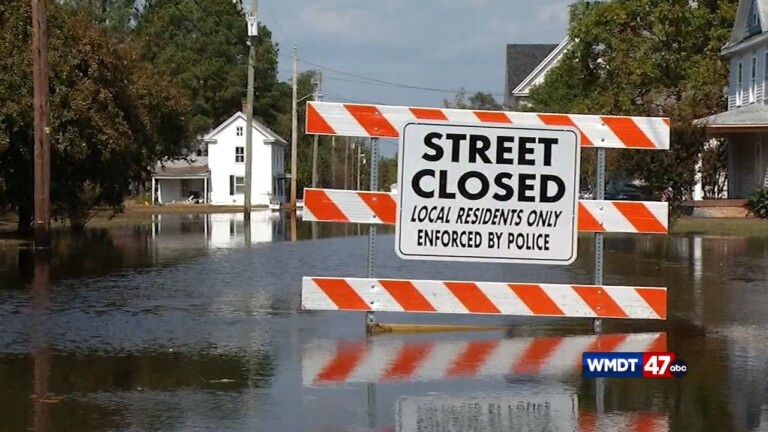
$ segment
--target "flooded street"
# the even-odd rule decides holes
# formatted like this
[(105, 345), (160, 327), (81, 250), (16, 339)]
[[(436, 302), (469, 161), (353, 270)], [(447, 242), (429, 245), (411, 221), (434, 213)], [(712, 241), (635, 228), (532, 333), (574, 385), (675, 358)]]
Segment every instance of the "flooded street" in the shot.
[[(506, 330), (460, 333), (365, 336), (364, 313), (300, 311), (302, 276), (366, 276), (367, 229), (351, 225), (311, 224), (267, 212), (254, 214), (251, 229), (246, 231), (241, 214), (155, 216), (154, 222), (89, 230), (80, 238), (62, 232), (55, 238), (50, 263), (36, 263), (29, 250), (0, 249), (0, 431), (9, 431), (497, 431), (768, 431), (768, 239), (659, 236), (606, 236), (605, 284), (615, 285), (669, 287), (669, 321), (605, 322), (603, 336), (591, 333), (591, 320), (563, 319), (375, 314), (381, 322), (493, 324), (506, 326)], [(405, 261), (396, 258), (392, 231), (379, 229), (375, 276), (389, 278), (514, 282), (592, 283), (592, 237), (580, 237), (578, 261), (568, 267)], [(678, 380), (582, 380), (579, 355), (587, 349), (619, 349), (626, 351), (669, 350), (688, 363), (688, 375)]]

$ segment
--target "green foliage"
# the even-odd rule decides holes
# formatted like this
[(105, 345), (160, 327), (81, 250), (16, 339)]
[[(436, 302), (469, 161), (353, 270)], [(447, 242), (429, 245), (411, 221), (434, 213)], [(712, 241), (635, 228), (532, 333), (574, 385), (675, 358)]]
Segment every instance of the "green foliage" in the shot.
[(701, 176), (704, 199), (714, 199), (722, 197), (726, 190), (727, 184), (727, 153), (725, 144), (722, 140), (718, 140), (714, 145), (706, 146), (701, 155)]
[(502, 106), (495, 99), (492, 94), (489, 93), (477, 92), (469, 97), (468, 101), (465, 101), (466, 97), (466, 92), (463, 88), (455, 95), (453, 103), (444, 98), (443, 106), (447, 108), (485, 110), (501, 110)]
[(726, 43), (734, 19), (737, 0), (690, 2), (686, 0), (629, 0), (601, 2), (589, 2), (581, 0), (572, 6), (569, 33), (572, 44), (558, 65), (552, 69), (543, 83), (531, 91), (531, 101), (535, 111), (671, 117), (672, 145), (669, 152), (629, 151), (620, 150), (612, 168), (647, 183), (658, 197), (671, 201), (674, 212), (695, 184), (695, 166), (706, 138), (703, 131), (691, 126), (692, 121), (723, 110), (726, 105), (722, 90), (727, 83), (727, 65), (720, 57), (719, 50)]
[[(187, 125), (189, 108), (185, 93), (140, 61), (135, 46), (121, 43), (102, 29), (91, 11), (80, 7), (51, 3), (49, 10), (50, 119), (51, 169), (51, 204), (54, 217), (67, 220), (75, 227), (80, 227), (91, 217), (95, 206), (107, 206), (116, 212), (121, 210), (124, 197), (133, 182), (139, 182), (147, 178), (148, 170), (157, 160), (182, 154), (191, 137)], [(33, 127), (31, 74), (19, 71), (31, 71), (30, 5), (22, 0), (0, 3), (0, 25), (4, 30), (0, 35), (0, 176), (5, 182), (7, 203), (18, 209), (20, 230), (27, 228), (33, 209)]]
[[(243, 100), (247, 97), (247, 66), (248, 62), (247, 27), (239, 3), (229, 0), (148, 0), (141, 14), (133, 36), (141, 45), (141, 58), (152, 64), (155, 70), (169, 77), (177, 84), (188, 91), (192, 108), (191, 128), (194, 134), (204, 134), (241, 109)], [(261, 24), (255, 44), (256, 50), (254, 109), (254, 119), (270, 126), (276, 123), (281, 112), (291, 112), (277, 109), (286, 93), (286, 87), (277, 83), (277, 47), (271, 40), (271, 32)], [(287, 95), (290, 102), (290, 88)]]
[(758, 218), (768, 219), (768, 187), (758, 187), (747, 199), (747, 205)]

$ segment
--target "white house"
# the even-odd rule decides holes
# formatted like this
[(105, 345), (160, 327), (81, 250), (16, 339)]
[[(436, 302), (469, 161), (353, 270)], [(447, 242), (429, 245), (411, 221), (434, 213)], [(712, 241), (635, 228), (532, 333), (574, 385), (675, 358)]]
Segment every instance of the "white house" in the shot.
[[(152, 180), (153, 202), (160, 204), (191, 202), (201, 202), (216, 205), (243, 205), (245, 197), (246, 145), (246, 115), (239, 111), (203, 137), (201, 147), (196, 154), (190, 156), (191, 161), (173, 161), (156, 167)], [(288, 179), (284, 172), (286, 141), (265, 126), (253, 120), (252, 147), (253, 151), (251, 203), (255, 206), (267, 206), (273, 202), (283, 203), (286, 199)]]
[(550, 69), (556, 66), (571, 45), (571, 39), (567, 37), (558, 44), (507, 44), (505, 95), (504, 105), (509, 110), (519, 110), (528, 106), (529, 93), (532, 88), (542, 83)]
[(728, 152), (728, 198), (739, 199), (744, 198), (753, 192), (758, 186), (768, 186), (768, 105), (768, 24), (768, 0), (740, 0), (736, 17), (729, 42), (722, 48), (722, 54), (729, 59), (728, 110), (695, 122), (705, 126), (713, 137), (725, 138)]

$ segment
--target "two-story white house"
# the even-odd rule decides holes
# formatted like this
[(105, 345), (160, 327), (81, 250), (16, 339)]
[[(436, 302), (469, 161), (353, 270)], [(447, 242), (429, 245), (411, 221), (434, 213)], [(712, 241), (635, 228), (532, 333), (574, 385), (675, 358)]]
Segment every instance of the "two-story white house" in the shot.
[(729, 60), (728, 111), (695, 121), (698, 125), (705, 125), (712, 136), (726, 138), (728, 154), (728, 199), (743, 199), (753, 192), (758, 186), (768, 186), (768, 9), (768, 0), (740, 0), (735, 21), (730, 40), (721, 51)]
[[(237, 112), (203, 137), (197, 154), (191, 155), (191, 162), (183, 161), (172, 161), (156, 168), (152, 177), (153, 203), (160, 204), (180, 203), (191, 202), (190, 197), (194, 197), (194, 201), (219, 205), (243, 205), (245, 198), (246, 146), (246, 115), (242, 112)], [(287, 142), (264, 125), (254, 120), (253, 124), (252, 145), (253, 150), (251, 203), (255, 206), (267, 206), (272, 203), (285, 203), (289, 182), (284, 170), (285, 153)]]

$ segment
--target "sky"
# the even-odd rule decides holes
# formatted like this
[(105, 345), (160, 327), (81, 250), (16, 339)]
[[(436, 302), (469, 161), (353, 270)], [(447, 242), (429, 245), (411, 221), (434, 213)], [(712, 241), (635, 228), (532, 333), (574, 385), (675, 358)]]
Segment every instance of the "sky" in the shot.
[[(281, 80), (291, 80), (291, 47), (297, 46), (300, 72), (322, 66), (323, 79), (322, 92), (324, 101), (332, 101), (432, 107), (441, 107), (445, 98), (451, 100), (461, 87), (469, 94), (479, 91), (492, 93), (498, 102), (503, 102), (506, 45), (512, 43), (538, 43), (557, 44), (566, 36), (569, 7), (573, 0), (460, 0), (259, 0), (259, 21), (269, 28), (280, 52), (278, 72)], [(432, 89), (427, 90), (394, 86), (371, 80)]]

